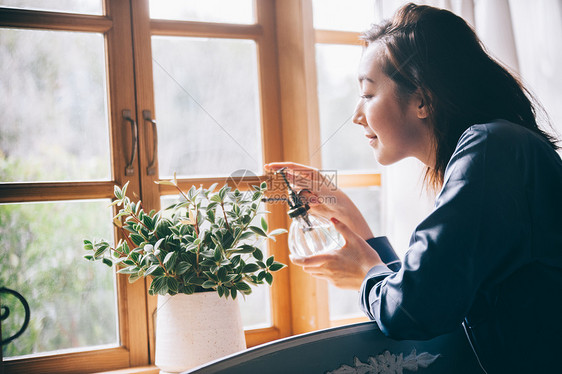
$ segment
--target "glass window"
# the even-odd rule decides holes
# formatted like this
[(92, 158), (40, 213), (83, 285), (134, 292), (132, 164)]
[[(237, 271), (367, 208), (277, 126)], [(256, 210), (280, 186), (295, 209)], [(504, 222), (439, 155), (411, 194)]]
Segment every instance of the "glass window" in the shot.
[[(264, 283), (264, 285), (252, 286), (252, 293), (246, 296), (239, 294), (237, 298), (241, 312), (243, 325), (246, 330), (251, 329), (268, 327), (271, 326), (271, 303), (270, 288), (268, 284)], [(161, 196), (161, 206), (164, 208), (181, 201), (179, 195)], [(268, 253), (267, 243), (260, 239), (258, 246), (264, 254), (267, 259)], [(264, 216), (259, 214), (252, 220), (252, 225), (260, 226), (261, 217)], [(265, 207), (261, 204), (260, 210), (265, 210)]]
[(48, 31), (0, 29), (0, 101), (4, 104), (0, 114), (0, 180), (8, 182), (38, 181), (111, 180), (104, 46), (104, 37), (100, 34)]
[(150, 14), (151, 18), (189, 21), (218, 22), (246, 24), (250, 24), (255, 23), (254, 13), (253, 0), (207, 0), (203, 1), (197, 0), (150, 0)]
[[(16, 291), (23, 295), (30, 305), (31, 317), (29, 327), (21, 336), (3, 347), (3, 357), (9, 357), (49, 352), (64, 349), (119, 344), (115, 276), (113, 270), (99, 263), (91, 263), (84, 259), (83, 240), (87, 238), (112, 238), (113, 232), (109, 198), (104, 200), (18, 204), (0, 204), (0, 285)], [(20, 306), (12, 311), (8, 319), (2, 321), (2, 339), (12, 335), (19, 330), (23, 317)], [(8, 306), (14, 305), (15, 301), (6, 297)]]
[(152, 42), (156, 117), (158, 122), (159, 160), (160, 177), (167, 178), (177, 172), (178, 177), (229, 175), (238, 169), (248, 169), (259, 175), (262, 165), (262, 157), (256, 44), (252, 41), (244, 40), (191, 38), (177, 37), (153, 37)]
[(370, 24), (375, 23), (375, 4), (374, 0), (313, 0), (314, 27), (317, 29), (323, 29), (347, 31), (363, 31), (369, 28)]
[(359, 98), (359, 90), (357, 80), (357, 70), (363, 47), (348, 45), (316, 44), (317, 75), (318, 79), (318, 93), (321, 133), (321, 147), (322, 163), (323, 169), (351, 170), (355, 171), (364, 170), (374, 171), (379, 169), (379, 165), (376, 161), (364, 135), (363, 129), (352, 122), (353, 113)]
[(0, 0), (0, 7), (6, 7), (26, 9), (76, 13), (98, 15), (102, 15), (103, 8), (102, 5), (102, 0), (78, 0), (80, 1), (72, 0)]
[[(382, 235), (381, 214), (382, 208), (381, 203), (381, 191), (380, 187), (369, 187), (365, 188), (347, 188), (342, 190), (349, 196), (359, 209), (368, 223), (375, 237)], [(359, 296), (357, 291), (340, 289), (329, 283), (329, 301), (330, 319), (333, 320), (358, 317), (364, 316), (359, 307)]]

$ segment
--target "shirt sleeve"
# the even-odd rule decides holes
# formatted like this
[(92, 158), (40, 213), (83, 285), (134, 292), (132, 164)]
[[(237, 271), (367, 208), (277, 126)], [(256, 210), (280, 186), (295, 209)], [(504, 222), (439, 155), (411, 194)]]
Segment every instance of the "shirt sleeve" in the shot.
[(386, 335), (396, 339), (429, 339), (457, 328), (468, 312), (482, 284), (493, 284), (517, 268), (525, 256), (520, 250), (524, 245), (519, 242), (528, 228), (524, 219), (527, 209), (525, 197), (515, 183), (521, 176), (517, 164), (517, 158), (504, 141), (491, 145), (486, 128), (466, 131), (461, 138), (445, 172), (445, 181), (432, 213), (418, 226), (412, 236), (409, 247), (400, 270), (394, 273), (384, 266), (375, 266), (366, 276), (361, 289), (361, 307), (370, 318), (375, 320)]
[(377, 252), (381, 259), (390, 270), (394, 271), (398, 271), (401, 267), (401, 262), (399, 258), (395, 252), (387, 237), (386, 236), (378, 237), (367, 239), (367, 243)]

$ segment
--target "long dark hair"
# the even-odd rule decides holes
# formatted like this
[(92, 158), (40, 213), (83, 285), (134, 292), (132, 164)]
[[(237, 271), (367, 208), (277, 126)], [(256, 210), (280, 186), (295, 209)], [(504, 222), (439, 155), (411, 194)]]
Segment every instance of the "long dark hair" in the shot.
[(554, 149), (558, 149), (556, 139), (539, 128), (536, 119), (538, 107), (549, 121), (546, 113), (521, 82), (499, 63), (487, 54), (482, 44), (470, 26), (461, 18), (449, 11), (428, 6), (420, 6), (410, 3), (400, 8), (391, 20), (375, 26), (361, 35), (367, 43), (382, 42), (386, 49), (382, 59), (382, 70), (397, 84), (398, 98), (406, 98), (419, 89), (429, 114), (428, 119), (434, 135), (435, 165), (426, 169), (425, 180), (427, 185), (436, 191), (442, 185), (446, 166), (462, 133), (473, 124), (484, 123), (497, 119), (504, 119), (525, 127), (544, 137)]

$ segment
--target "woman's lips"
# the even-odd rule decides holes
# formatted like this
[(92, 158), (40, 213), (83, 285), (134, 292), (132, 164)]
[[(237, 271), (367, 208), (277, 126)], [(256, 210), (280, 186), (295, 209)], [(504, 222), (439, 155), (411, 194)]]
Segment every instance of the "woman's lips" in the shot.
[(374, 144), (377, 139), (378, 139), (376, 135), (366, 134), (365, 135), (369, 141), (370, 146), (371, 145)]

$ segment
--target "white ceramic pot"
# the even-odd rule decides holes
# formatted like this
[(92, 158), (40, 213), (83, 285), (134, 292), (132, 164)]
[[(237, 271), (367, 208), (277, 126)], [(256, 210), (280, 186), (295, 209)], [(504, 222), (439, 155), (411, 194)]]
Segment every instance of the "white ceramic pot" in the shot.
[(171, 296), (158, 296), (158, 303), (156, 329), (156, 365), (161, 369), (161, 373), (178, 373), (242, 350), (246, 349), (244, 332), (237, 300), (220, 298), (216, 292), (206, 292), (189, 295), (181, 294)]

